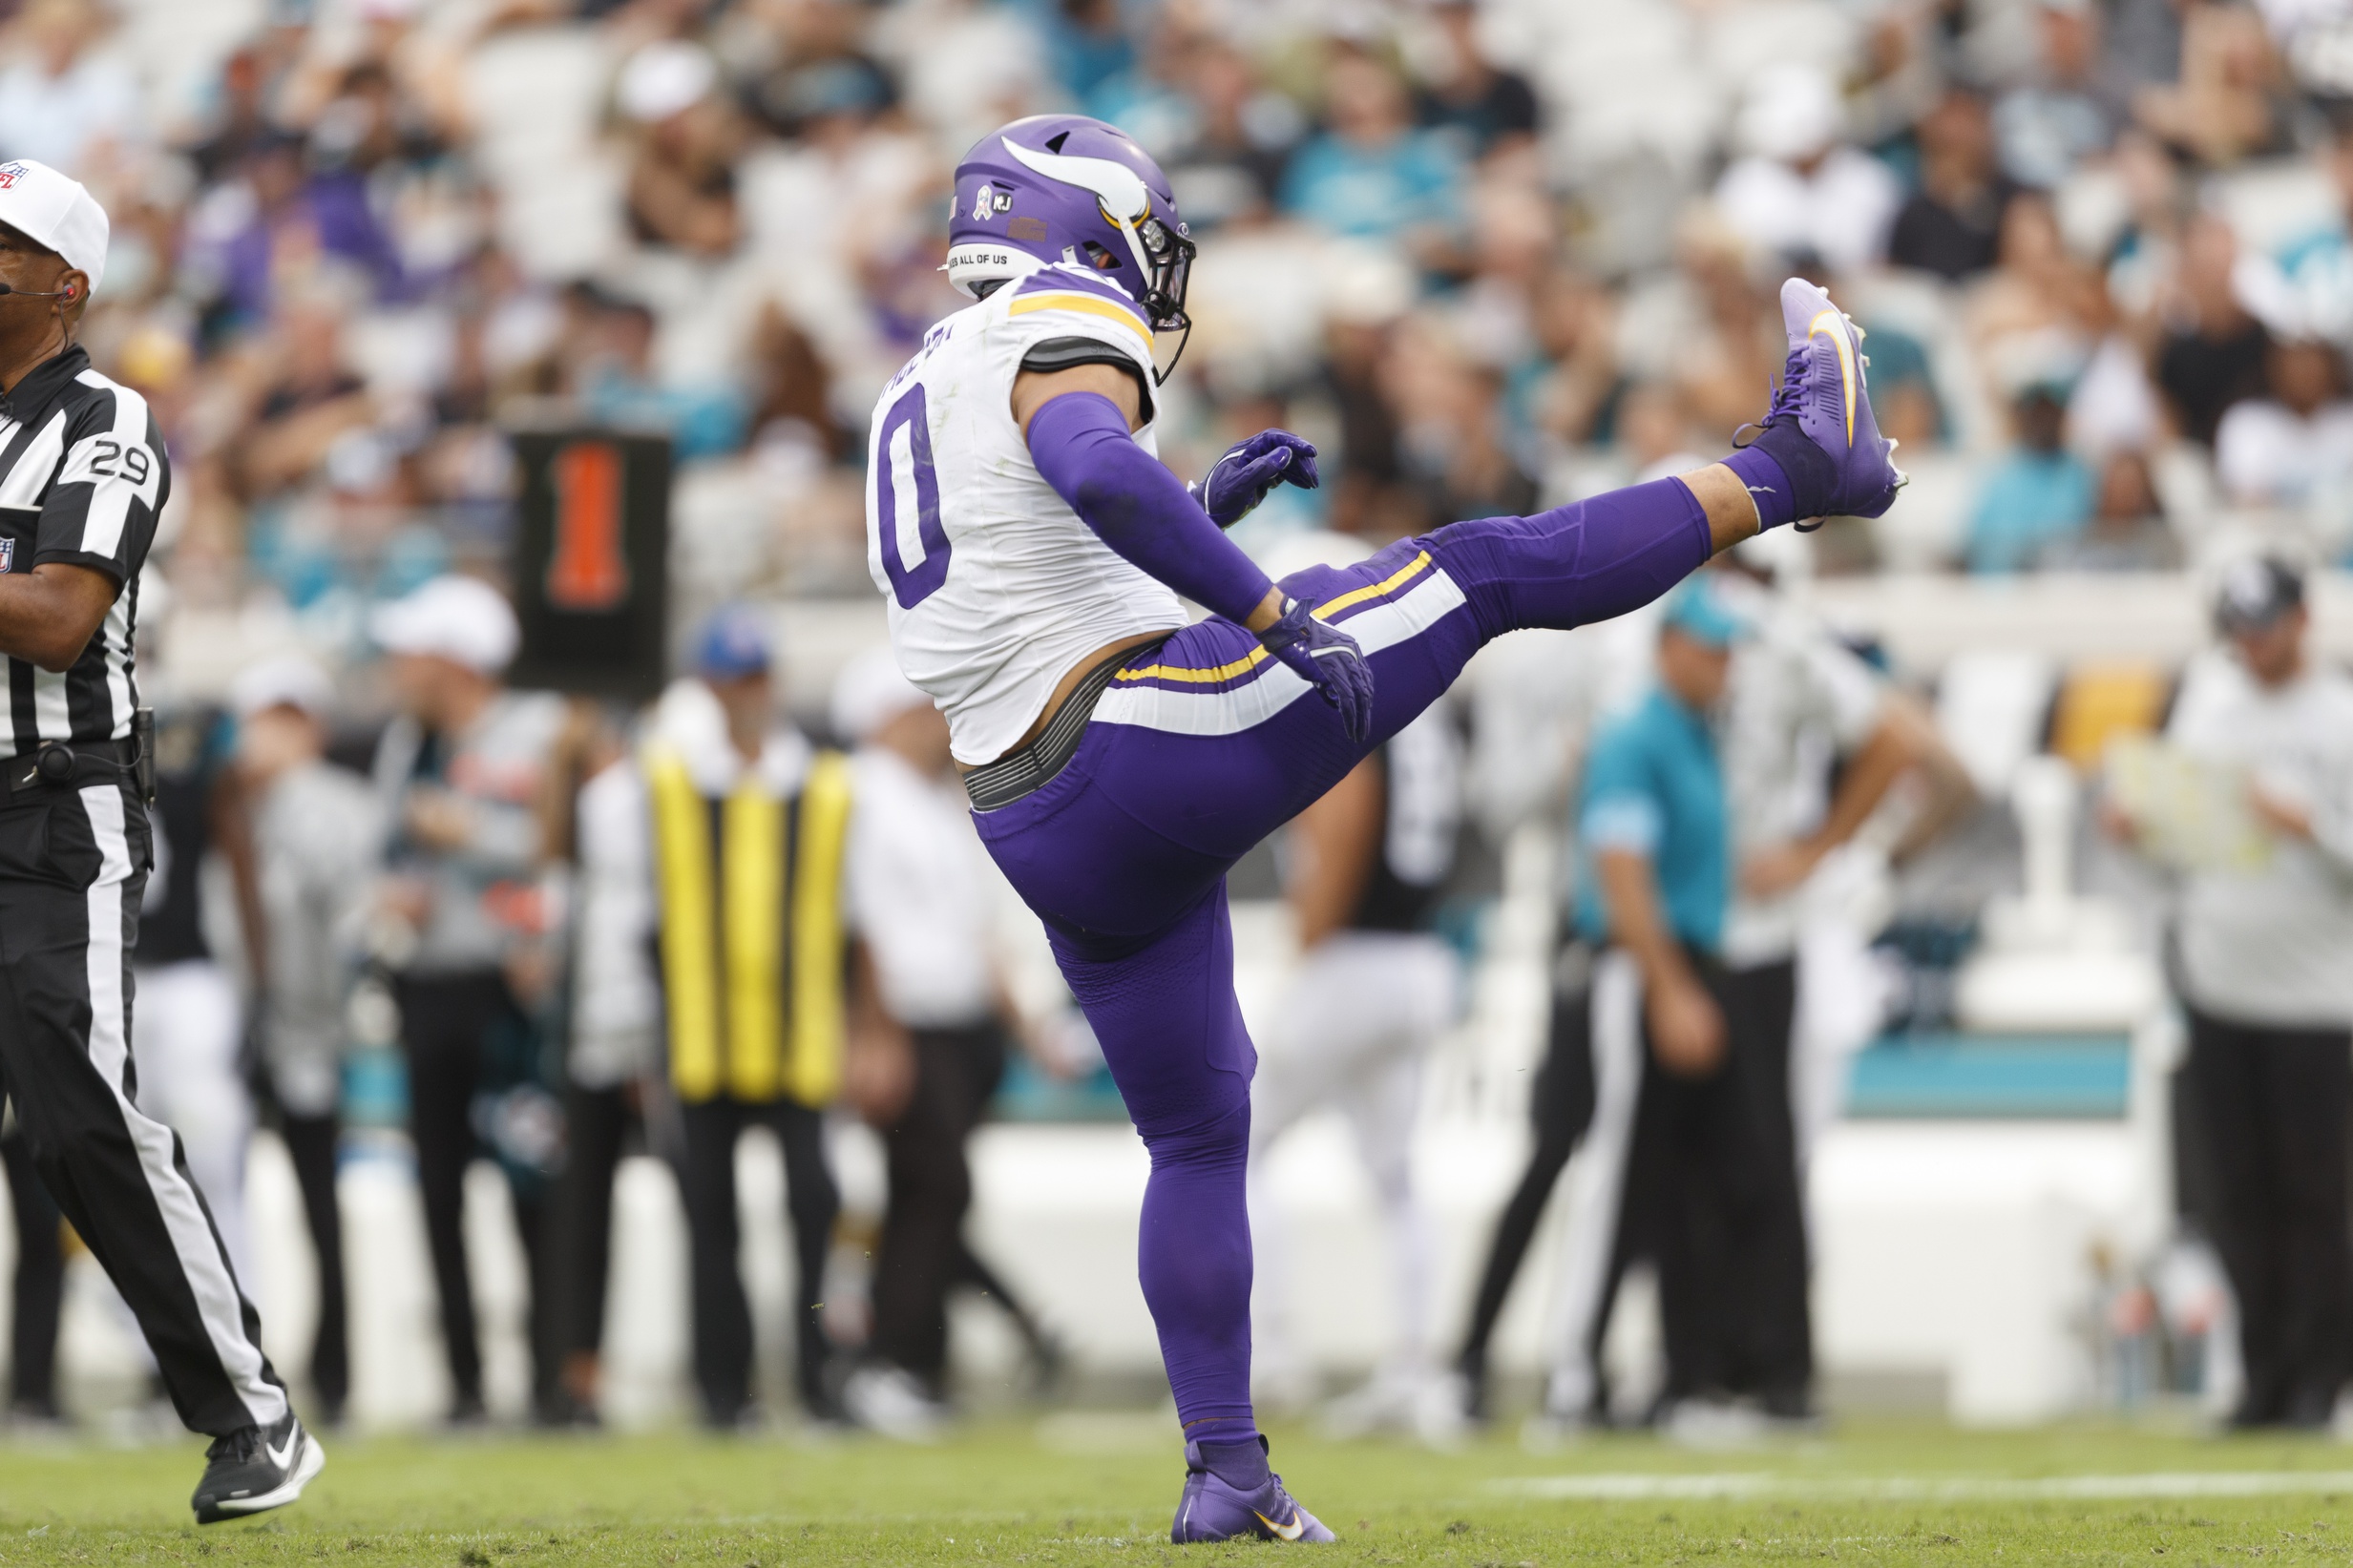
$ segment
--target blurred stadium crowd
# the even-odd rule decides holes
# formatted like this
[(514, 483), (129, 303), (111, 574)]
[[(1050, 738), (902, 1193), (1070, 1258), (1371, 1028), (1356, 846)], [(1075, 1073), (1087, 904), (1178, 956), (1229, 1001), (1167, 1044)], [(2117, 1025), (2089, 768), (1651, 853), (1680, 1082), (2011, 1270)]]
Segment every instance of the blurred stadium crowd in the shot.
[(1179, 470), (1245, 430), (1288, 422), (1320, 442), (1337, 482), (1258, 527), (1324, 522), (1376, 538), (1578, 494), (1720, 444), (1754, 407), (1781, 354), (1767, 287), (1793, 266), (1829, 278), (1871, 330), (1877, 401), (1920, 483), (1896, 518), (1821, 540), (1825, 572), (1961, 563), (1977, 572), (2171, 564), (2239, 512), (2289, 518), (2321, 557), (2346, 548), (2353, 151), (2328, 115), (2343, 20), (2329, 4), (2051, 3), (1364, 4), (700, 0), (323, 0), (315, 6), (32, 0), (8, 23), (0, 148), (84, 178), (116, 216), (115, 268), (87, 323), (93, 356), (156, 403), (179, 471), (167, 575), (187, 603), (283, 606), (322, 655), (362, 654), (353, 606), (493, 551), (508, 490), (498, 420), (531, 398), (667, 427), (681, 454), (679, 568), (690, 608), (746, 594), (862, 593), (856, 469), (872, 397), (928, 324), (958, 303), (936, 273), (948, 168), (981, 130), (1028, 111), (1073, 106), (1127, 127), (1167, 168), (1203, 250), (1192, 293), (1198, 325), (1162, 428)]
[[(671, 616), (692, 687), (657, 719), (743, 768), (809, 768), (807, 742), (773, 722), (765, 626), (868, 600), (861, 470), (873, 398), (935, 320), (963, 304), (938, 275), (949, 169), (978, 135), (1023, 113), (1072, 108), (1124, 126), (1167, 168), (1195, 239), (1194, 329), (1162, 399), (1161, 453), (1183, 474), (1267, 425), (1300, 430), (1325, 453), (1321, 491), (1281, 491), (1236, 533), (1268, 557), (1318, 530), (1379, 543), (1458, 518), (1524, 512), (1708, 462), (1761, 403), (1784, 352), (1773, 289), (1792, 270), (1824, 281), (1869, 331), (1873, 401), (1915, 485), (1883, 520), (1837, 519), (1801, 546), (1813, 574), (2132, 572), (2199, 567), (2257, 537), (2292, 560), (2341, 565), (2353, 545), (2353, 8), (2331, 0), (1660, 0), (1631, 7), (1588, 0), (0, 0), (0, 157), (38, 157), (89, 183), (114, 217), (113, 256), (82, 333), (97, 366), (147, 395), (171, 447), (177, 482), (141, 594), (142, 685), (186, 731), (178, 771), (244, 812), (173, 820), (251, 860), (255, 930), (270, 930), (270, 1071), (323, 1247), (331, 1252), (333, 1131), (343, 1049), (411, 1035), (403, 1103), (416, 1134), (458, 1416), (481, 1410), (456, 1184), (477, 1146), (504, 1161), (534, 1253), (559, 1221), (551, 1149), (611, 1162), (641, 1102), (639, 1045), (597, 1037), (597, 1007), (650, 1007), (559, 978), (624, 979), (637, 928), (558, 941), (550, 886), (594, 894), (595, 785), (623, 750), (620, 717), (498, 686), (515, 634), (493, 594), (514, 530), (513, 425), (550, 416), (664, 431), (673, 445)], [(852, 664), (831, 703), (796, 703), (819, 738), (914, 758), (895, 825), (936, 807), (945, 750), (908, 732), (900, 687)], [(921, 1307), (873, 1324), (905, 1381), (866, 1391), (878, 1421), (922, 1426), (941, 1369), (937, 1296), (956, 1282), (996, 1286), (983, 1261), (932, 1235)], [(600, 1299), (550, 1290), (534, 1309), (537, 1412), (557, 1421), (593, 1407)], [(708, 1419), (731, 1425), (748, 1410), (749, 1327), (698, 1283), (695, 1370)], [(514, 1017), (573, 1051), (570, 1075), (418, 1052), (442, 1022)], [(873, 988), (917, 1032), (974, 1027), (1001, 1009), (983, 979), (946, 1002), (925, 954)], [(824, 1268), (823, 1173), (792, 1183), (804, 1271)], [(959, 1139), (988, 1096), (980, 1082), (945, 1089), (927, 1137)], [(892, 1150), (893, 1179), (965, 1197), (914, 1141)], [(731, 1248), (731, 1176), (688, 1208)], [(815, 1408), (841, 1397), (805, 1331), (800, 1392)], [(304, 988), (362, 952), (392, 986)], [(853, 1050), (848, 1093), (904, 1105), (907, 1084), (860, 1082)], [(322, 761), (376, 768), (381, 793)], [(788, 1161), (819, 1157), (780, 1123)]]

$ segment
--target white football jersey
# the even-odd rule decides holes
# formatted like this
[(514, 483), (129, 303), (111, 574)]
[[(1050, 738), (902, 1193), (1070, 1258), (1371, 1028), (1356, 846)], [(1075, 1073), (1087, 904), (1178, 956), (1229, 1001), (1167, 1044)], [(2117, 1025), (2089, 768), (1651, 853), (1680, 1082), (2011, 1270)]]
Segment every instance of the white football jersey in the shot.
[[(1011, 388), (1025, 356), (1041, 343), (1076, 337), (1109, 345), (1133, 362), (1150, 386), (1152, 335), (1140, 310), (1125, 295), (1086, 269), (1059, 264), (1017, 281), (931, 328), (920, 350), (884, 389), (872, 427), (867, 500), (870, 574), (887, 599), (891, 637), (902, 671), (935, 700), (950, 724), (954, 756), (968, 765), (996, 761), (1030, 729), (1059, 680), (1091, 653), (1124, 637), (1183, 626), (1187, 618), (1176, 594), (1114, 554), (1040, 476), (1011, 411)], [(1156, 456), (1153, 425), (1147, 421), (1135, 439)]]

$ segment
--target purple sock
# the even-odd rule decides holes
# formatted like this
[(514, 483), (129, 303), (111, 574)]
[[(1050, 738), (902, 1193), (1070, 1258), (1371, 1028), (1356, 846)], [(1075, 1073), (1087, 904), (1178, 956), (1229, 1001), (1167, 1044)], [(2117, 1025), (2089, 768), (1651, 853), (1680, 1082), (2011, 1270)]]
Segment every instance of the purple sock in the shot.
[(1804, 514), (1796, 511), (1796, 494), (1781, 466), (1758, 444), (1736, 450), (1724, 460), (1726, 466), (1741, 478), (1758, 511), (1760, 532), (1793, 522)]
[(1726, 458), (1726, 465), (1741, 477), (1758, 508), (1761, 530), (1827, 514), (1838, 484), (1838, 470), (1830, 454), (1805, 435), (1796, 417), (1783, 416), (1765, 427), (1753, 444)]
[(1200, 1441), (1199, 1446), (1204, 1464), (1218, 1478), (1241, 1491), (1254, 1491), (1266, 1483), (1271, 1472), (1263, 1442), (1254, 1434), (1245, 1441), (1226, 1439), (1215, 1442)]

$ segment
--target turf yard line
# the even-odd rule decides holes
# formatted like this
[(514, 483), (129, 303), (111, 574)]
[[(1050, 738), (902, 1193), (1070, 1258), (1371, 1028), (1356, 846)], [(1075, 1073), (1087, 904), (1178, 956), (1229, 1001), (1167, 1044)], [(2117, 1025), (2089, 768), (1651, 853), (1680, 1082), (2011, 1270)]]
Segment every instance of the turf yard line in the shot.
[(1772, 1473), (1598, 1474), (1495, 1479), (1486, 1485), (1490, 1493), (1552, 1500), (1588, 1500), (1799, 1498), (1903, 1501), (2109, 1500), (2307, 1495), (2353, 1494), (2353, 1472), (2340, 1471), (2179, 1473), (2006, 1478), (1979, 1476), (1809, 1477)]

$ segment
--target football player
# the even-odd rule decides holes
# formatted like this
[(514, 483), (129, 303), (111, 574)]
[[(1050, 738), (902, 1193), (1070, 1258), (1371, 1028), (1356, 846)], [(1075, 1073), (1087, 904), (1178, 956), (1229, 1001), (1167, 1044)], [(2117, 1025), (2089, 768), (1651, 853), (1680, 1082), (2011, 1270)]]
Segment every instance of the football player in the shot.
[[(1292, 433), (1268, 429), (1237, 445), (1189, 488), (1156, 459), (1156, 332), (1183, 330), (1191, 245), (1162, 170), (1120, 131), (1092, 118), (1054, 115), (1021, 119), (982, 139), (957, 166), (946, 274), (977, 303), (939, 323), (880, 397), (870, 440), (869, 555), (902, 670), (942, 708), (983, 842), (1047, 930), (1062, 972), (1095, 1032), (1152, 1162), (1140, 1224), (1140, 1274), (1183, 1425), (1187, 1469), (1173, 1539), (1333, 1539), (1271, 1472), (1249, 1397), (1251, 1255), (1244, 1182), (1253, 1052), (1234, 998), (1225, 874), (1236, 860), (1430, 705), (1482, 643), (1514, 628), (1576, 626), (1633, 609), (1758, 529), (1826, 515), (1883, 512), (1901, 481), (1865, 399), (1859, 331), (1814, 286), (1793, 279), (1781, 291), (1790, 346), (1784, 381), (1751, 444), (1715, 466), (1536, 514), (1463, 521), (1398, 543), (1350, 568), (1314, 567), (1273, 583), (1222, 533), (1277, 484), (1316, 485), (1315, 449)], [(1187, 598), (1212, 613), (1188, 625)]]

